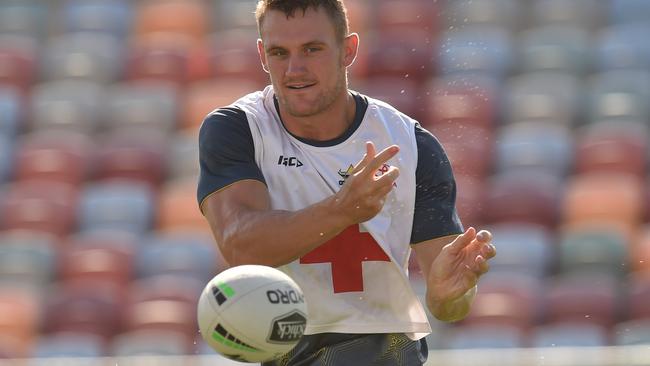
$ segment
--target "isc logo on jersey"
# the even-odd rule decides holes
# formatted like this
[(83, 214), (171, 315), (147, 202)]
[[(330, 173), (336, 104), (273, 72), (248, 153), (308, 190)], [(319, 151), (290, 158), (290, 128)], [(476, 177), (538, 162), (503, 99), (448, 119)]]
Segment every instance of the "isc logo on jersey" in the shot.
[(199, 299), (198, 310), (198, 322), (203, 339), (219, 353), (234, 360), (252, 362), (264, 362), (281, 356), (292, 349), (302, 337), (307, 323), (307, 308), (302, 290), (289, 276), (274, 268), (256, 265), (235, 266), (220, 273), (207, 284)]

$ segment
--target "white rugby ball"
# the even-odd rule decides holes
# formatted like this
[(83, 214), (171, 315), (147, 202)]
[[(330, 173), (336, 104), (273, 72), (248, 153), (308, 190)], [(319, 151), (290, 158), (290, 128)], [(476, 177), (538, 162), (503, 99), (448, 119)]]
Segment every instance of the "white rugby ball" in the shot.
[(305, 329), (307, 318), (307, 309), (302, 290), (288, 275), (274, 268), (260, 265), (242, 265), (230, 268), (220, 273), (208, 282), (199, 298), (197, 315), (199, 328), (203, 339), (220, 354), (230, 359), (243, 362), (263, 362), (278, 358), (291, 350), (301, 338)]

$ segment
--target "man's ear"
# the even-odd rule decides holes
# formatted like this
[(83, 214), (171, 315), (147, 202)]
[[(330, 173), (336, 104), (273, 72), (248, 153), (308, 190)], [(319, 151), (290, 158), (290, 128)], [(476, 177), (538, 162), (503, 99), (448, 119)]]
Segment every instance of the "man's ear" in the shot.
[(257, 47), (260, 60), (263, 70), (267, 73), (269, 73), (268, 65), (267, 64), (267, 60), (262, 39), (258, 39), (257, 42)]
[(352, 33), (343, 39), (343, 61), (346, 68), (352, 65), (357, 57), (359, 44), (359, 35), (356, 33)]

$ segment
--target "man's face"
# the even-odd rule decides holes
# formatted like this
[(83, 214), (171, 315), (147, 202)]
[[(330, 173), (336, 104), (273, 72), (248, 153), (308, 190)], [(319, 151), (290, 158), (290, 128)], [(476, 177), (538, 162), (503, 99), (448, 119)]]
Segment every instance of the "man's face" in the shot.
[(333, 23), (324, 10), (309, 8), (304, 14), (298, 9), (292, 17), (287, 18), (283, 12), (274, 10), (267, 12), (261, 27), (262, 40), (258, 41), (258, 48), (262, 62), (269, 74), (277, 97), (284, 110), (295, 117), (305, 117), (315, 115), (327, 109), (346, 89), (346, 66), (349, 64), (345, 45), (349, 41), (337, 42)]

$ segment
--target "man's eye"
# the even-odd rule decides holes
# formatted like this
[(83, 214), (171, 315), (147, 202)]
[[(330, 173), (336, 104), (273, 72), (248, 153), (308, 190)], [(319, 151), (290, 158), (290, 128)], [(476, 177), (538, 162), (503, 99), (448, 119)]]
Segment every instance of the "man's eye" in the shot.
[(307, 53), (311, 53), (316, 52), (320, 50), (320, 48), (316, 47), (308, 47), (306, 50)]
[(272, 56), (282, 56), (286, 53), (282, 50), (273, 50), (268, 53)]

